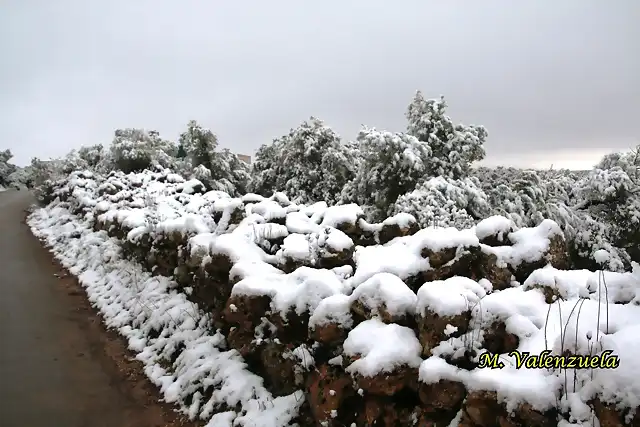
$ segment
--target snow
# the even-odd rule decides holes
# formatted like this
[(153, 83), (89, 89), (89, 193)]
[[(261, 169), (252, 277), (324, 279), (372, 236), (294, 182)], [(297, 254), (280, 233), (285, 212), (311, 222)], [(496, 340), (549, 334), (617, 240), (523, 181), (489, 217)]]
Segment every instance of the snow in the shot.
[(250, 276), (240, 281), (233, 286), (232, 295), (267, 296), (271, 297), (272, 310), (278, 311), (285, 320), (288, 312), (292, 309), (299, 315), (314, 310), (322, 300), (332, 295), (346, 292), (345, 286), (332, 271), (324, 269), (315, 269), (307, 267), (300, 267), (292, 273), (285, 275), (261, 276)]
[(417, 222), (414, 216), (408, 213), (401, 212), (394, 215), (386, 219), (381, 223), (384, 225), (396, 225), (402, 228), (407, 228), (414, 224)]
[(306, 234), (290, 234), (284, 240), (276, 256), (284, 262), (288, 259), (300, 261), (306, 260), (315, 263), (322, 257), (352, 249), (354, 246), (353, 241), (344, 233), (337, 229), (329, 227), (324, 227), (317, 232)]
[(351, 299), (349, 295), (338, 293), (323, 299), (312, 312), (309, 321), (309, 328), (314, 329), (318, 326), (322, 326), (333, 323), (343, 326), (346, 329), (352, 327), (353, 321), (350, 311)]
[(497, 236), (501, 241), (509, 233), (516, 228), (515, 224), (512, 220), (500, 215), (493, 215), (481, 221), (477, 224), (475, 229), (476, 235), (481, 240), (491, 236)]
[[(297, 411), (304, 400), (301, 390), (288, 396), (274, 397), (264, 388), (262, 379), (246, 369), (246, 364), (235, 350), (223, 350), (224, 337), (217, 333), (210, 335), (207, 316), (201, 313), (196, 305), (188, 301), (185, 295), (171, 290), (171, 280), (161, 276), (152, 276), (133, 263), (121, 258), (118, 242), (101, 231), (92, 231), (85, 220), (78, 220), (64, 208), (53, 206), (37, 210), (29, 217), (28, 222), (35, 235), (45, 240), (61, 263), (78, 277), (90, 300), (102, 314), (107, 327), (114, 328), (127, 339), (130, 349), (137, 353), (136, 358), (144, 364), (146, 375), (159, 387), (166, 401), (179, 404), (182, 412), (208, 420), (212, 426), (228, 425), (235, 416), (230, 413), (213, 415), (214, 410), (221, 405), (240, 408), (233, 425), (249, 427), (279, 427), (287, 425), (297, 415)], [(213, 392), (208, 400), (194, 398), (192, 403), (188, 404), (195, 390), (213, 386)], [(172, 372), (165, 370), (167, 356), (180, 345), (185, 347), (171, 367)], [(153, 339), (149, 337), (151, 330), (161, 331), (160, 337)], [(74, 231), (80, 231), (80, 238), (69, 238)]]
[(416, 305), (418, 299), (416, 295), (403, 281), (393, 274), (387, 273), (378, 273), (363, 283), (356, 287), (351, 296), (351, 301), (358, 301), (367, 307), (371, 309), (373, 313), (378, 314), (378, 309), (384, 307), (387, 312), (393, 316), (397, 315), (414, 314)]
[(429, 268), (428, 260), (421, 257), (419, 252), (407, 244), (406, 240), (402, 240), (396, 239), (393, 243), (386, 246), (379, 246), (357, 247), (353, 257), (356, 264), (356, 270), (352, 279), (353, 285), (356, 286), (362, 283), (377, 273), (386, 272), (394, 274), (403, 280)]
[(242, 260), (247, 261), (251, 260), (256, 261), (262, 261), (268, 258), (267, 254), (257, 246), (253, 242), (248, 236), (237, 232), (213, 236), (210, 240), (210, 255), (223, 255), (230, 259), (232, 263)]
[(423, 248), (429, 249), (433, 252), (438, 252), (450, 248), (479, 247), (479, 239), (471, 229), (461, 230), (451, 227), (445, 228), (429, 228), (421, 230), (412, 236), (407, 237)]
[(598, 249), (600, 250), (595, 251), (593, 255), (595, 261), (599, 264), (606, 264), (611, 258), (611, 256), (608, 251), (607, 251), (603, 249)]
[(632, 272), (619, 273), (619, 272), (602, 271), (594, 273), (588, 278), (586, 286), (588, 291), (593, 294), (592, 298), (611, 303), (632, 303), (636, 304), (640, 303), (640, 269), (636, 263)]
[(185, 215), (180, 217), (166, 220), (161, 222), (156, 225), (156, 230), (159, 232), (169, 233), (174, 232), (179, 232), (184, 235), (189, 234), (193, 234), (210, 233), (210, 229), (201, 216), (195, 215)]
[(285, 238), (281, 246), (281, 252), (282, 256), (296, 260), (305, 260), (311, 258), (311, 250), (310, 243), (306, 235), (300, 234), (291, 234)]
[(427, 311), (442, 316), (455, 316), (469, 310), (487, 295), (485, 288), (477, 282), (465, 277), (453, 277), (448, 279), (440, 281), (433, 281), (425, 283), (418, 289), (417, 296), (417, 307), (418, 313), (425, 315)]
[(314, 222), (303, 212), (292, 212), (287, 215), (286, 220), (286, 226), (290, 233), (296, 233), (305, 234), (310, 233), (317, 232), (322, 228)]
[(558, 295), (564, 299), (569, 299), (581, 297), (584, 298), (589, 298), (588, 281), (594, 273), (588, 270), (570, 270), (568, 271), (555, 269), (551, 265), (544, 268), (536, 270), (523, 282), (523, 289), (527, 290), (535, 287), (550, 288), (557, 291)]
[(348, 373), (371, 377), (383, 373), (389, 373), (400, 367), (406, 366), (414, 368), (419, 367), (422, 360), (420, 356), (422, 348), (413, 331), (409, 328), (395, 324), (385, 324), (377, 319), (370, 319), (363, 322), (350, 331), (344, 343), (344, 355), (349, 356), (359, 356), (360, 358), (351, 363), (346, 369)]
[(551, 238), (555, 236), (564, 236), (558, 224), (551, 220), (546, 219), (537, 226), (530, 228), (523, 228), (509, 234), (509, 240), (514, 243), (510, 251), (510, 264), (516, 266), (524, 262), (534, 262), (542, 259), (549, 248)]
[(354, 247), (353, 241), (343, 232), (337, 229), (333, 228), (325, 229), (326, 234), (319, 239), (319, 244), (322, 245), (326, 244), (330, 248), (335, 252), (342, 251), (350, 249)]
[[(328, 206), (325, 201), (308, 206), (289, 201), (283, 193), (267, 198), (253, 194), (235, 198), (219, 190), (196, 195), (182, 190), (196, 187), (197, 182), (147, 172), (126, 176), (118, 173), (104, 182), (76, 174), (58, 189), (70, 199), (35, 211), (28, 219), (34, 233), (52, 246), (52, 251), (81, 281), (91, 302), (102, 312), (106, 324), (122, 334), (168, 402), (176, 403), (186, 415), (206, 420), (210, 426), (283, 427), (292, 421), (303, 401), (303, 391), (280, 397), (271, 396), (258, 376), (251, 373), (237, 351), (227, 349), (224, 335), (212, 332), (211, 317), (188, 299), (170, 278), (148, 274), (137, 265), (122, 258), (121, 242), (102, 231), (93, 231), (92, 219), (119, 226), (133, 244), (148, 236), (152, 241), (164, 233), (179, 232), (187, 238), (188, 266), (196, 267), (223, 255), (231, 262), (232, 295), (269, 296), (272, 310), (286, 319), (287, 313), (310, 313), (309, 330), (333, 323), (349, 332), (340, 354), (330, 361), (343, 366), (352, 374), (371, 376), (403, 367), (418, 369), (421, 382), (432, 383), (444, 379), (461, 382), (470, 390), (494, 390), (510, 410), (525, 401), (540, 410), (559, 406), (570, 419), (587, 420), (589, 398), (597, 397), (630, 409), (640, 405), (640, 385), (636, 374), (640, 369), (640, 345), (635, 337), (640, 330), (640, 268), (635, 262), (630, 272), (560, 270), (549, 265), (535, 271), (521, 283), (504, 290), (494, 290), (489, 280), (458, 277), (426, 282), (414, 293), (406, 284), (432, 268), (424, 250), (435, 253), (454, 248), (457, 257), (474, 247), (497, 255), (500, 267), (542, 260), (547, 254), (552, 237), (563, 235), (558, 222), (539, 220), (536, 227), (526, 227), (513, 216), (491, 216), (469, 229), (431, 227), (381, 245), (355, 246), (351, 238), (335, 227), (350, 224), (369, 232), (379, 232), (384, 225), (412, 226), (416, 218), (403, 212), (374, 225), (363, 220), (363, 209), (356, 205)], [(498, 354), (505, 368), (462, 370), (446, 362), (470, 347), (482, 353), (487, 337), (499, 324), (517, 338), (517, 350), (537, 355), (547, 349), (558, 355), (567, 350), (575, 353), (600, 355), (608, 349), (621, 358), (618, 369), (585, 369), (579, 370), (516, 368), (514, 355)], [(356, 299), (375, 313), (382, 306), (392, 315), (433, 313), (445, 317), (470, 312), (468, 332), (449, 324), (444, 327), (445, 338), (431, 350), (431, 357), (421, 360), (422, 347), (413, 330), (375, 318), (356, 324), (350, 310)], [(295, 344), (284, 356), (293, 358), (301, 370), (313, 369), (315, 346)], [(353, 250), (354, 269), (348, 261), (333, 269), (310, 268), (321, 258)], [(489, 247), (479, 243), (480, 238), (505, 232), (513, 246)], [(613, 260), (612, 249), (588, 247), (588, 252), (600, 264)], [(292, 259), (304, 265), (285, 275), (283, 260)], [(551, 305), (545, 302), (544, 289), (552, 289), (560, 298)], [(409, 152), (401, 160), (421, 168), (416, 153)], [(470, 180), (464, 209), (472, 209), (474, 193)], [(177, 348), (185, 348), (172, 365), (172, 356)], [(220, 407), (239, 409), (214, 415)], [(449, 179), (440, 179), (442, 186), (450, 186)], [(395, 138), (410, 145), (416, 141)], [(116, 194), (101, 193), (107, 188)]]
[(355, 204), (348, 204), (346, 205), (333, 206), (325, 209), (321, 225), (325, 226), (338, 227), (339, 225), (346, 224), (355, 225), (360, 217), (364, 216), (364, 212), (362, 211), (361, 207)]
[(260, 215), (267, 221), (273, 220), (274, 219), (285, 218), (287, 214), (287, 209), (283, 207), (275, 201), (266, 199), (261, 201), (257, 203), (248, 204), (246, 207), (246, 213), (248, 217), (251, 213), (256, 213)]

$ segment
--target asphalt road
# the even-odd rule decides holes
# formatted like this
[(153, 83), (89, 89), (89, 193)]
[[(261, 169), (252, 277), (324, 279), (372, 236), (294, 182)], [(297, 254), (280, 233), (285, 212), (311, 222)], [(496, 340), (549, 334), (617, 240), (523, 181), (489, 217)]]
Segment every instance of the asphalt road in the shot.
[(158, 403), (159, 397), (157, 391), (142, 375), (138, 362), (132, 361), (123, 341), (114, 332), (106, 331), (94, 309), (89, 306), (82, 288), (57, 265), (24, 223), (25, 209), (34, 201), (27, 191), (7, 191), (0, 193), (0, 427), (151, 427), (192, 425), (181, 421), (169, 407)]

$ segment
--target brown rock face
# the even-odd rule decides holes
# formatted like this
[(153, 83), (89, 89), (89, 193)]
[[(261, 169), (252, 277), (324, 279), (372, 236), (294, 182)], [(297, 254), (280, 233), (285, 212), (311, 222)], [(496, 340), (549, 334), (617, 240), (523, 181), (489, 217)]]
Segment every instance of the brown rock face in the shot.
[(233, 295), (227, 300), (223, 315), (226, 322), (235, 326), (242, 330), (249, 331), (253, 334), (254, 328), (261, 323), (261, 320), (269, 309), (271, 300), (268, 296), (240, 295)]
[(418, 338), (423, 347), (422, 357), (427, 357), (431, 356), (431, 349), (435, 347), (442, 341), (448, 338), (444, 331), (447, 325), (451, 325), (458, 328), (457, 332), (453, 333), (450, 337), (457, 337), (467, 332), (470, 319), (470, 312), (465, 312), (461, 314), (453, 316), (441, 316), (428, 310), (424, 314), (416, 316), (417, 318)]
[(322, 344), (331, 346), (332, 345), (338, 345), (343, 343), (347, 336), (349, 331), (345, 329), (341, 325), (334, 323), (326, 323), (328, 324), (318, 325), (313, 329), (309, 329), (309, 338)]
[(514, 426), (537, 427), (557, 427), (557, 412), (553, 410), (543, 413), (533, 409), (533, 407), (529, 404), (521, 404), (514, 413), (507, 416), (507, 420), (513, 423)]
[(563, 236), (555, 235), (550, 238), (549, 248), (544, 256), (539, 260), (532, 262), (525, 262), (513, 267), (515, 277), (519, 282), (523, 283), (532, 272), (549, 264), (556, 268), (561, 270), (569, 268), (569, 259), (567, 246)]
[(257, 353), (257, 345), (253, 342), (255, 338), (252, 331), (247, 331), (237, 327), (232, 327), (227, 335), (227, 342), (231, 348), (236, 350), (245, 358), (253, 354)]
[(479, 239), (481, 244), (494, 247), (507, 246), (512, 244), (508, 238), (508, 233), (515, 231), (513, 227), (508, 228), (510, 229), (504, 229), (493, 234)]
[(498, 259), (496, 255), (479, 251), (477, 261), (473, 267), (473, 279), (475, 280), (486, 279), (492, 283), (494, 290), (502, 290), (511, 287), (511, 279), (513, 275), (512, 271), (506, 266), (502, 267), (498, 266)]
[[(422, 272), (422, 278), (424, 282), (439, 280), (445, 280), (454, 276), (473, 277), (474, 267), (478, 264), (479, 248), (451, 248), (435, 253), (427, 250), (423, 250), (423, 256), (428, 257), (432, 268), (426, 271)], [(417, 291), (416, 288), (411, 290)]]
[(388, 396), (392, 396), (407, 388), (415, 390), (417, 388), (418, 368), (410, 368), (406, 367), (400, 367), (389, 373), (381, 373), (371, 377), (355, 374), (353, 377), (358, 388), (362, 389), (368, 393), (375, 395)]
[(304, 383), (304, 378), (297, 373), (297, 367), (294, 360), (282, 357), (284, 353), (289, 350), (287, 345), (275, 342), (271, 340), (265, 343), (260, 354), (262, 365), (262, 372), (265, 378), (265, 382), (272, 393), (276, 396), (282, 396), (291, 394), (300, 388)]
[(363, 301), (355, 300), (351, 305), (350, 310), (356, 319), (363, 320), (369, 320), (375, 317), (379, 318), (383, 322), (389, 324), (394, 323), (399, 324), (404, 326), (408, 326), (412, 324), (413, 317), (406, 314), (390, 314), (387, 309), (384, 303), (375, 307), (371, 307), (365, 304)]
[(485, 331), (484, 336), (484, 348), (491, 353), (497, 354), (508, 353), (517, 349), (519, 344), (519, 338), (515, 335), (507, 332), (505, 324), (502, 322), (496, 322), (491, 325), (488, 330)]
[(463, 384), (457, 382), (446, 380), (442, 380), (436, 383), (430, 384), (419, 383), (419, 396), (423, 409), (428, 413), (439, 412), (443, 411), (450, 412), (457, 412), (466, 394), (466, 390)]
[(340, 426), (339, 420), (332, 418), (332, 411), (339, 411), (342, 404), (347, 398), (355, 394), (352, 384), (351, 378), (343, 371), (329, 365), (322, 365), (312, 372), (307, 383), (307, 393), (311, 411), (318, 427), (322, 427), (322, 422), (327, 422), (329, 426)]
[(413, 408), (398, 404), (400, 403), (389, 399), (373, 397), (367, 397), (364, 403), (364, 408), (359, 411), (355, 420), (355, 425), (360, 426), (377, 426), (386, 427), (405, 426), (430, 427), (436, 425), (427, 420), (423, 415), (421, 410), (418, 406)]
[(465, 424), (465, 425), (481, 427), (496, 427), (498, 418), (502, 413), (503, 411), (501, 407), (497, 402), (497, 396), (495, 392), (485, 391), (473, 391), (468, 394), (463, 407), (466, 415), (471, 424)]
[(599, 421), (601, 427), (621, 427), (625, 426), (636, 427), (640, 427), (640, 413), (639, 415), (640, 408), (635, 408), (635, 414), (629, 423), (626, 422), (625, 415), (613, 405), (602, 402), (598, 399), (595, 399), (590, 402)]
[(459, 426), (478, 427), (557, 427), (557, 410), (551, 410), (544, 413), (533, 409), (531, 405), (527, 404), (521, 404), (513, 413), (508, 413), (504, 405), (497, 402), (497, 396), (496, 392), (490, 391), (473, 391), (468, 394), (463, 407), (463, 419)]
[(422, 258), (428, 258), (431, 268), (436, 269), (441, 267), (454, 259), (456, 255), (457, 248), (446, 248), (440, 251), (433, 251), (427, 248), (422, 249), (421, 254)]
[(289, 311), (284, 317), (279, 313), (272, 313), (266, 317), (276, 326), (276, 336), (283, 342), (297, 346), (307, 341), (309, 330), (308, 326), (310, 313), (306, 312), (299, 314), (293, 311)]
[(416, 233), (420, 228), (417, 223), (413, 223), (406, 227), (401, 227), (397, 224), (383, 224), (378, 234), (378, 238), (379, 244), (384, 244), (398, 237), (408, 236)]

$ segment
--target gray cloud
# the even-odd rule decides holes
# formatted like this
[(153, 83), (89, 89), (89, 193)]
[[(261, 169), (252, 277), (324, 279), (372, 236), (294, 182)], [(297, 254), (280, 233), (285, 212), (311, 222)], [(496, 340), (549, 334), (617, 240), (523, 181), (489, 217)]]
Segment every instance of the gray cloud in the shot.
[(286, 1), (257, 2), (152, 1), (4, 0), (0, 17), (0, 148), (11, 148), (20, 164), (27, 163), (32, 156), (58, 156), (79, 145), (110, 142), (114, 128), (131, 126), (156, 129), (174, 139), (192, 117), (217, 132), (222, 145), (248, 154), (313, 114), (325, 120), (345, 138), (354, 138), (361, 124), (397, 131), (405, 130), (404, 111), (416, 88), (430, 96), (446, 95), (453, 120), (485, 125), (489, 131), (487, 164), (529, 165), (582, 161), (589, 163), (606, 151), (626, 148), (640, 141), (640, 132), (636, 124), (640, 114), (640, 4), (635, 0), (604, 2), (598, 0), (449, 2), (408, 0), (403, 2), (325, 0), (317, 3)]

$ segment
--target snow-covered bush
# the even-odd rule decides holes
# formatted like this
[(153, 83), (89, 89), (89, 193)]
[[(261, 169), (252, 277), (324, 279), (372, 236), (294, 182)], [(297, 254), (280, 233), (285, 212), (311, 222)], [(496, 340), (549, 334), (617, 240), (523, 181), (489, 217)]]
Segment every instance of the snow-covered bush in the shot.
[(339, 200), (342, 188), (352, 179), (354, 172), (353, 146), (343, 145), (339, 135), (317, 118), (312, 117), (287, 134), (275, 140), (270, 144), (261, 146), (255, 157), (255, 161), (252, 166), (252, 180), (251, 191), (266, 196), (276, 191), (284, 192), (295, 201), (308, 202), (325, 201), (331, 205)]
[(10, 163), (9, 162), (13, 155), (9, 149), (0, 152), (0, 187), (5, 187), (9, 186), (10, 182), (10, 175), (16, 170), (16, 166)]
[(115, 167), (125, 172), (139, 171), (150, 168), (155, 165), (159, 165), (165, 167), (171, 167), (172, 159), (177, 153), (177, 148), (172, 142), (162, 139), (157, 131), (147, 131), (140, 129), (127, 128), (116, 130), (114, 139), (110, 148), (111, 154)]
[(90, 146), (84, 146), (78, 149), (77, 153), (79, 158), (81, 158), (86, 164), (88, 168), (93, 169), (99, 168), (105, 161), (109, 154), (104, 148), (103, 144), (98, 144)]
[[(552, 219), (561, 226), (569, 243), (574, 265), (585, 268), (598, 268), (602, 266), (614, 270), (619, 270), (630, 267), (630, 258), (628, 253), (618, 242), (612, 222), (597, 212), (604, 206), (600, 203), (613, 191), (611, 183), (605, 185), (608, 175), (597, 168), (589, 172), (579, 172), (564, 170), (528, 170), (501, 167), (495, 168), (483, 168), (472, 170), (473, 175), (478, 178), (481, 187), (487, 195), (492, 214), (502, 215), (511, 219), (519, 227), (535, 226), (546, 218)], [(603, 265), (594, 259), (594, 253), (605, 249), (609, 255), (607, 262)]]
[(628, 152), (611, 154), (604, 157), (594, 168), (591, 172), (578, 183), (577, 193), (582, 198), (578, 208), (586, 212), (595, 220), (604, 225), (610, 241), (612, 245), (625, 251), (633, 261), (640, 262), (640, 146)]
[(342, 200), (346, 202), (354, 202), (362, 206), (370, 219), (376, 220), (381, 219), (387, 215), (398, 197), (413, 190), (422, 177), (426, 175), (428, 171), (427, 165), (431, 155), (431, 150), (427, 144), (410, 135), (402, 133), (393, 133), (365, 127), (359, 131), (357, 141), (361, 159), (354, 179), (347, 184), (342, 193)]
[(218, 152), (218, 138), (211, 130), (204, 128), (192, 119), (187, 126), (187, 130), (180, 135), (178, 148), (175, 154), (176, 158), (184, 157), (186, 162), (181, 159), (176, 159), (176, 165), (173, 169), (187, 176), (193, 173), (193, 177), (199, 180), (211, 190), (225, 191), (231, 194), (242, 194), (246, 192), (249, 179), (249, 167), (234, 154), (227, 149)]
[(407, 133), (428, 144), (431, 151), (431, 158), (427, 166), (427, 175), (432, 176), (444, 176), (451, 177), (456, 179), (467, 175), (473, 162), (482, 160), (485, 155), (483, 145), (488, 135), (486, 129), (482, 126), (454, 124), (449, 116), (445, 114), (447, 105), (444, 98), (427, 100), (423, 96), (419, 90), (409, 106), (406, 115), (408, 122)]
[(424, 228), (432, 226), (443, 227), (470, 228), (479, 220), (487, 217), (492, 211), (487, 199), (487, 195), (480, 188), (476, 178), (467, 178), (458, 180), (442, 177), (436, 177), (428, 180), (418, 185), (415, 190), (398, 198), (393, 209), (393, 213), (408, 212), (417, 219), (419, 225)]

